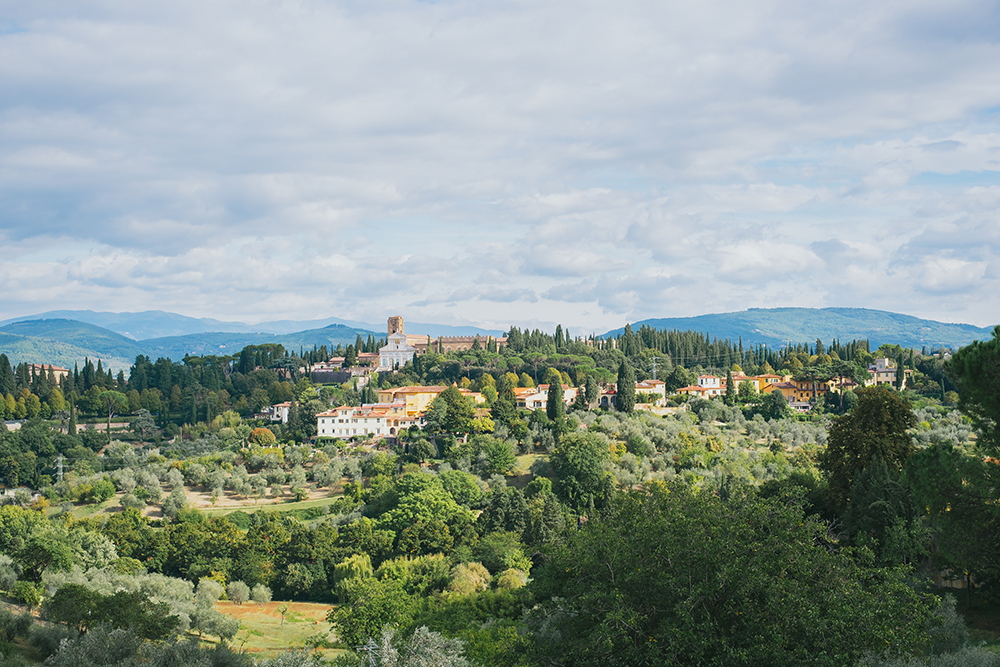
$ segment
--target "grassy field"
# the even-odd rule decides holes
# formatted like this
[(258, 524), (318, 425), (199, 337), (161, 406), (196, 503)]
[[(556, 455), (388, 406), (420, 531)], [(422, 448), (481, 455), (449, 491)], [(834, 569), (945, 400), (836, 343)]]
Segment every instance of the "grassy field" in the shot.
[[(342, 492), (334, 496), (330, 489), (312, 490), (309, 499), (296, 502), (290, 492), (278, 497), (269, 496), (260, 499), (255, 503), (253, 499), (244, 499), (227, 492), (213, 504), (210, 495), (207, 491), (185, 487), (189, 505), (210, 516), (219, 516), (238, 511), (249, 513), (260, 511), (285, 512), (321, 507), (332, 504), (342, 497)], [(120, 511), (121, 492), (111, 498), (98, 504), (76, 505), (71, 512), (75, 518), (98, 517), (113, 514)], [(142, 512), (148, 517), (157, 519), (163, 516), (159, 505), (150, 505)], [(58, 513), (61, 509), (57, 502), (46, 509), (49, 516)], [(169, 494), (170, 489), (164, 485), (163, 490), (164, 497)]]
[[(338, 498), (342, 495), (322, 497), (297, 502), (291, 500), (292, 496), (276, 499), (271, 498), (263, 499), (256, 504), (251, 500), (243, 504), (227, 504), (223, 506), (213, 506), (209, 504), (199, 504), (195, 505), (199, 510), (210, 516), (221, 516), (239, 510), (249, 513), (257, 511), (285, 512), (300, 509), (306, 509), (325, 506), (334, 503)], [(324, 491), (312, 495), (325, 495)]]
[(548, 460), (548, 454), (528, 454), (515, 457), (517, 461), (515, 470), (515, 474), (507, 477), (509, 484), (514, 487), (522, 489), (531, 481), (532, 477), (530, 471), (530, 467), (537, 459)]
[[(238, 619), (244, 625), (232, 643), (235, 649), (261, 656), (271, 657), (290, 648), (304, 648), (308, 638), (318, 634), (326, 637), (331, 625), (324, 619), (332, 606), (327, 604), (295, 602), (272, 602), (265, 605), (250, 603), (239, 605), (229, 602), (217, 602), (216, 607), (220, 612)], [(334, 649), (320, 649), (323, 655), (331, 657), (344, 651)], [(280, 609), (284, 604), (288, 607), (283, 623)]]

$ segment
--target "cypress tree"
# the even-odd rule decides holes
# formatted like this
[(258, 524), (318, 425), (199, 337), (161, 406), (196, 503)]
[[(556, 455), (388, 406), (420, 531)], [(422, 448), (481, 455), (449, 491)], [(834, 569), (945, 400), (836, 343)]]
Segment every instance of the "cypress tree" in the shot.
[(735, 404), (736, 396), (736, 392), (731, 369), (727, 371), (725, 397), (724, 402), (730, 406)]
[(585, 397), (588, 405), (588, 409), (592, 405), (599, 399), (599, 389), (596, 380), (593, 375), (588, 375), (586, 380), (585, 389)]
[(618, 371), (617, 379), (616, 402), (616, 407), (618, 411), (628, 413), (633, 413), (636, 399), (635, 374), (627, 359), (622, 361)]
[(0, 354), (0, 395), (4, 395), (9, 394), (14, 395), (16, 392), (16, 381), (14, 371), (6, 354)]
[(554, 421), (563, 418), (565, 411), (565, 407), (563, 401), (563, 393), (560, 379), (554, 382), (550, 382), (547, 395), (546, 412), (549, 419)]

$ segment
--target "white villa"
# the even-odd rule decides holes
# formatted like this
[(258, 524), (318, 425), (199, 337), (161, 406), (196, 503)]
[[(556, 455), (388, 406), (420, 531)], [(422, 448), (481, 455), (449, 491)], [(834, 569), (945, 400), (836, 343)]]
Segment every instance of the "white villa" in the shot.
[(356, 435), (382, 437), (389, 436), (388, 418), (384, 411), (380, 411), (350, 406), (341, 406), (317, 415), (317, 437), (349, 438)]

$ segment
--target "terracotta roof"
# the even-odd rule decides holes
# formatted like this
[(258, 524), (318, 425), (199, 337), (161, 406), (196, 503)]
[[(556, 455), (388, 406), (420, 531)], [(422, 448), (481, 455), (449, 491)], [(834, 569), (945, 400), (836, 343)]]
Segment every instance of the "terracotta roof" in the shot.
[(385, 389), (380, 389), (379, 392), (392, 392), (393, 394), (422, 393), (440, 393), (449, 387), (441, 386), (405, 386), (403, 387)]
[(47, 372), (50, 368), (53, 372), (64, 372), (68, 374), (69, 370), (65, 368), (48, 364), (29, 364), (30, 368), (37, 369), (41, 368)]

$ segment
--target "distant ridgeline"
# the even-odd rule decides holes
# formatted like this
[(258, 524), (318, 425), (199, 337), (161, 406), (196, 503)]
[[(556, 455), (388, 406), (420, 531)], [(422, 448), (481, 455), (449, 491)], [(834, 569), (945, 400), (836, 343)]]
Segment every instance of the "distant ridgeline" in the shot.
[(765, 344), (745, 345), (739, 340), (713, 338), (707, 333), (695, 331), (660, 330), (644, 324), (635, 332), (629, 324), (619, 333), (608, 334), (604, 337), (572, 340), (568, 331), (564, 334), (560, 325), (553, 336), (538, 330), (528, 332), (512, 327), (507, 337), (509, 350), (519, 353), (545, 351), (583, 353), (596, 359), (606, 356), (608, 352), (620, 351), (625, 357), (637, 360), (645, 357), (650, 361), (660, 355), (666, 357), (660, 363), (689, 369), (699, 368), (724, 372), (735, 365), (748, 369), (757, 369), (768, 366), (774, 369), (782, 368), (796, 359), (808, 361), (819, 354), (843, 360), (867, 361), (873, 354), (868, 340), (855, 340), (845, 343), (835, 339), (826, 345), (818, 339), (815, 344), (799, 343), (774, 348)]
[[(84, 415), (105, 415), (112, 397), (100, 398), (105, 391), (123, 394), (128, 405), (114, 410), (123, 415), (143, 408), (158, 416), (162, 424), (208, 422), (229, 409), (249, 418), (286, 401), (300, 401), (321, 411), (332, 401), (346, 406), (378, 402), (377, 389), (413, 385), (458, 386), (478, 391), (504, 377), (508, 386), (534, 387), (551, 371), (558, 372), (566, 385), (584, 386), (590, 376), (599, 383), (614, 383), (625, 359), (639, 381), (655, 377), (665, 381), (668, 392), (695, 383), (699, 373), (745, 372), (822, 375), (838, 361), (866, 367), (876, 355), (891, 358), (895, 366), (908, 372), (907, 388), (937, 396), (953, 388), (943, 373), (943, 356), (926, 349), (916, 350), (886, 344), (873, 351), (867, 339), (791, 344), (781, 347), (713, 337), (700, 331), (663, 330), (644, 324), (635, 331), (628, 325), (619, 334), (575, 339), (559, 325), (553, 334), (510, 327), (506, 347), (486, 346), (441, 353), (429, 348), (396, 371), (377, 372), (378, 350), (386, 341), (370, 332), (355, 332), (352, 343), (291, 348), (279, 343), (253, 344), (229, 354), (184, 355), (180, 360), (137, 354), (127, 371), (88, 357), (83, 364), (69, 363), (63, 372), (36, 372), (30, 363), (19, 361), (16, 368), (6, 354), (0, 357), (0, 394), (4, 397), (0, 411), (5, 419), (50, 415), (66, 408), (66, 399), (76, 396), (76, 406)], [(334, 358), (342, 360), (336, 367), (343, 372), (324, 391), (324, 401), (305, 383), (314, 367), (326, 365)], [(296, 422), (312, 424), (315, 410), (304, 407)], [(31, 363), (55, 365), (51, 358), (40, 358)]]
[(336, 346), (361, 345), (377, 351), (379, 341), (375, 332), (334, 324), (320, 328), (285, 334), (234, 332), (209, 332), (136, 340), (93, 324), (65, 319), (46, 319), (15, 322), (0, 328), (0, 353), (5, 353), (13, 363), (48, 363), (68, 368), (85, 363), (85, 359), (102, 360), (104, 368), (127, 371), (137, 357), (182, 359), (187, 356), (238, 356), (246, 346), (264, 347), (277, 345), (290, 352), (326, 349), (330, 355)]
[[(744, 311), (691, 317), (650, 319), (637, 322), (632, 325), (635, 330), (647, 326), (660, 331), (705, 331), (714, 338), (778, 347), (791, 343), (803, 343), (818, 340), (869, 340), (874, 347), (887, 343), (920, 350), (925, 347), (934, 350), (942, 347), (956, 349), (977, 340), (990, 339), (993, 327), (978, 327), (966, 324), (944, 323), (886, 311), (856, 308), (776, 308), (772, 309), (751, 309)], [(620, 336), (624, 329), (607, 332), (603, 337)]]

